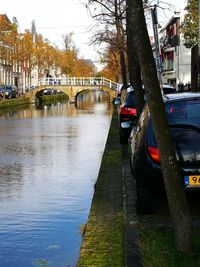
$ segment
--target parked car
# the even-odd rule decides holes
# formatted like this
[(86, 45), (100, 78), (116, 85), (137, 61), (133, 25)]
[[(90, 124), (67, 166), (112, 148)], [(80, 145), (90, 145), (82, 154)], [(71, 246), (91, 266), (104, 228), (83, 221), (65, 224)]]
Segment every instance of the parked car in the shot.
[(57, 94), (57, 89), (52, 88), (48, 88), (48, 90), (52, 96), (52, 94)]
[(7, 99), (16, 98), (18, 94), (17, 88), (16, 86), (8, 85), (1, 85), (0, 88), (0, 94), (1, 98), (3, 98), (5, 94), (5, 98)]
[[(183, 186), (186, 191), (191, 190), (200, 190), (200, 93), (179, 93), (163, 96), (163, 99), (170, 129), (174, 144), (177, 159), (181, 168)], [(153, 129), (151, 117), (147, 105), (146, 105), (135, 127), (132, 129), (129, 142), (130, 146), (130, 161), (131, 167), (136, 183), (136, 191), (137, 195), (136, 206), (137, 213), (148, 213), (151, 209), (150, 193), (152, 189), (158, 188), (160, 191), (164, 186), (160, 162), (159, 153), (156, 140)]]
[(58, 89), (56, 93), (59, 94), (66, 94), (64, 92)]
[(0, 87), (0, 99), (3, 99), (5, 90), (4, 88)]
[(43, 90), (42, 94), (45, 95), (50, 95), (58, 93), (57, 92), (57, 90), (53, 88), (47, 88)]
[(173, 85), (172, 85), (169, 83), (163, 83), (163, 94), (169, 94), (176, 93), (177, 92)]
[[(130, 135), (132, 128), (136, 123), (138, 118), (137, 114), (136, 105), (136, 101), (133, 87), (131, 86), (129, 87), (128, 87), (125, 95), (119, 108), (119, 113), (118, 111), (119, 117), (119, 129), (120, 143), (123, 144), (128, 144), (128, 139)], [(145, 98), (145, 92), (143, 92), (144, 96), (144, 100)]]

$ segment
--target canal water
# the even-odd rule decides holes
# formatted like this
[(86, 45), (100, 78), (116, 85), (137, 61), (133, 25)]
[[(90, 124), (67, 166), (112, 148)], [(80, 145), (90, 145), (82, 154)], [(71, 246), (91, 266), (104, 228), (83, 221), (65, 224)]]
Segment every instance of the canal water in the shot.
[(67, 267), (75, 267), (82, 239), (81, 228), (86, 223), (90, 208), (95, 184), (97, 178), (111, 120), (112, 108), (107, 96), (98, 92), (83, 95), (77, 100), (77, 104), (62, 103), (52, 104), (48, 106), (24, 106), (19, 108), (0, 111), (0, 267), (30, 267), (34, 266)]

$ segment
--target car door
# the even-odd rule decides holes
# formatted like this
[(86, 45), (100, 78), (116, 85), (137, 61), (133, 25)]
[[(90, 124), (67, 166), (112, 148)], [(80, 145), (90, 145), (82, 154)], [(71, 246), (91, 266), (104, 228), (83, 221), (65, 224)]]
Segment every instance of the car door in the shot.
[(137, 162), (142, 160), (145, 148), (145, 139), (146, 133), (147, 123), (149, 116), (149, 111), (147, 106), (145, 106), (135, 127), (133, 127), (130, 138), (131, 150), (131, 162), (133, 170), (135, 169), (135, 164), (136, 166)]

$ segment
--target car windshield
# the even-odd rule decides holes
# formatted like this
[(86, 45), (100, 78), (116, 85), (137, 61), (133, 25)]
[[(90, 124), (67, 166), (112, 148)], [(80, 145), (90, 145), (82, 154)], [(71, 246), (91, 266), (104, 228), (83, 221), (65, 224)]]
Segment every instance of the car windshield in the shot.
[(165, 108), (167, 113), (168, 119), (169, 124), (183, 124), (194, 125), (198, 127), (200, 127), (200, 99), (195, 99), (191, 100), (183, 100), (174, 102), (166, 103), (166, 108)]
[(128, 106), (135, 106), (135, 98), (133, 90), (132, 92), (127, 93), (126, 98), (126, 100), (125, 101)]
[(10, 86), (6, 86), (6, 88), (5, 89), (10, 91), (11, 89), (12, 91), (12, 87)]

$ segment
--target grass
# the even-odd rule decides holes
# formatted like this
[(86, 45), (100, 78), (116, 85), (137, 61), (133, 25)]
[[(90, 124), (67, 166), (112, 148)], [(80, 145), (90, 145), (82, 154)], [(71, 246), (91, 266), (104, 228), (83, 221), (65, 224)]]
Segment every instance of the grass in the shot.
[(65, 100), (69, 98), (68, 97), (66, 94), (57, 94), (53, 95), (47, 95), (39, 97), (40, 102), (47, 104), (48, 103), (53, 103), (59, 101)]
[(118, 163), (118, 165), (121, 161), (121, 149), (112, 149), (114, 150), (108, 151), (104, 154), (103, 159), (106, 163), (114, 164)]
[(115, 128), (118, 128), (115, 112), (112, 120), (107, 142), (101, 164), (96, 184), (89, 216), (86, 224), (83, 228), (83, 238), (78, 261), (76, 267), (124, 267), (124, 252), (125, 248), (124, 231), (122, 196), (121, 157), (121, 150)]
[(161, 228), (159, 229), (141, 229), (141, 236), (139, 241), (139, 245), (141, 253), (143, 259), (144, 267), (195, 267), (200, 266), (200, 229), (194, 229), (194, 247), (196, 252), (196, 256), (188, 256), (178, 251), (175, 246), (174, 233), (172, 228)]
[(32, 103), (31, 102), (29, 97), (21, 97), (21, 98), (5, 99), (0, 101), (0, 108), (6, 108), (8, 107), (21, 105)]
[(105, 220), (105, 218), (100, 219), (98, 215), (96, 219), (93, 215), (93, 223), (90, 222), (86, 227), (85, 241), (82, 247), (79, 260), (77, 266), (80, 267), (88, 266), (93, 267), (120, 267), (124, 266), (124, 244), (123, 225), (122, 218), (121, 214), (118, 214), (118, 219), (115, 215), (113, 222)]

